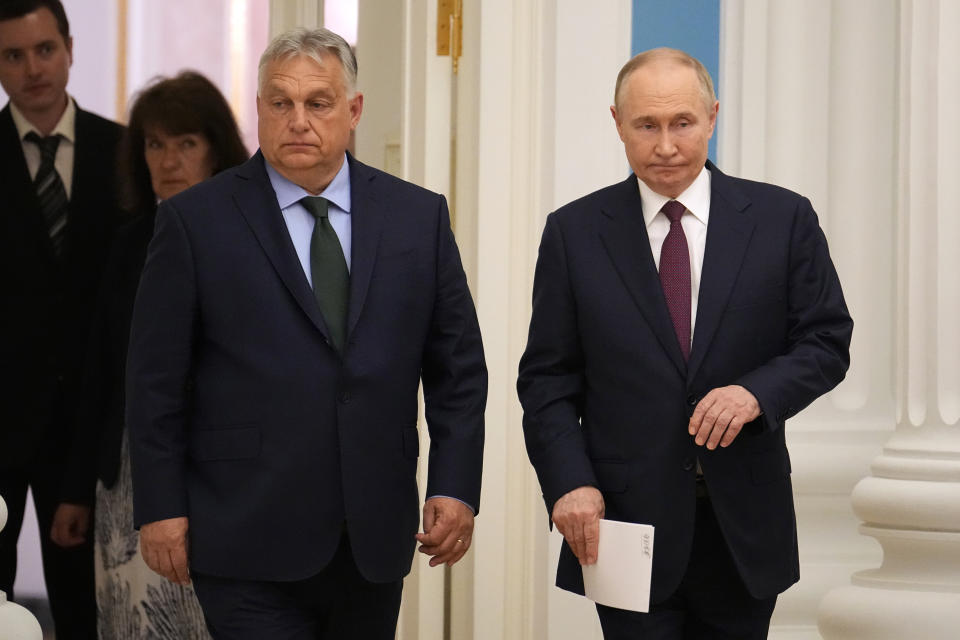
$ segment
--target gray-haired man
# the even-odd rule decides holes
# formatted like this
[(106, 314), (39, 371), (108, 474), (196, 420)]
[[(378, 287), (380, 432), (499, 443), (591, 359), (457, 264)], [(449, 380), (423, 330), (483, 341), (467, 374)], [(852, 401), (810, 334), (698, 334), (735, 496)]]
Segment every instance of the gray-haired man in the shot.
[[(258, 103), (260, 151), (249, 161), (163, 203), (138, 294), (128, 361), (128, 412), (134, 467), (135, 513), (146, 563), (173, 581), (193, 581), (214, 638), (394, 638), (401, 588), (418, 538), (433, 564), (458, 562), (469, 546), (480, 488), (486, 373), (476, 315), (451, 231), (445, 198), (358, 163), (345, 150), (362, 112), (363, 96), (355, 90), (356, 62), (346, 42), (327, 30), (297, 30), (275, 38), (261, 59)], [(419, 518), (416, 472), (418, 456), (417, 389), (422, 379), (432, 443), (422, 534), (416, 535)]]

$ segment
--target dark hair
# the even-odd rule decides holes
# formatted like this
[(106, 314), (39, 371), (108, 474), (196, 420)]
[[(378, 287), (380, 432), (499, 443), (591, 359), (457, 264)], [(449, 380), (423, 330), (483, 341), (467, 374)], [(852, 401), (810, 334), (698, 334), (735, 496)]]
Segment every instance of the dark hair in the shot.
[(58, 30), (66, 43), (70, 38), (69, 23), (63, 6), (60, 0), (0, 0), (0, 21), (16, 19), (43, 8), (48, 9), (56, 19)]
[(173, 78), (157, 77), (135, 97), (131, 108), (129, 121), (120, 153), (120, 165), (122, 190), (121, 203), (125, 209), (136, 213), (148, 210), (155, 205), (156, 199), (145, 158), (145, 129), (156, 128), (169, 135), (202, 134), (210, 146), (212, 171), (213, 175), (248, 160), (249, 154), (241, 139), (236, 121), (223, 95), (205, 76), (193, 71), (183, 71)]

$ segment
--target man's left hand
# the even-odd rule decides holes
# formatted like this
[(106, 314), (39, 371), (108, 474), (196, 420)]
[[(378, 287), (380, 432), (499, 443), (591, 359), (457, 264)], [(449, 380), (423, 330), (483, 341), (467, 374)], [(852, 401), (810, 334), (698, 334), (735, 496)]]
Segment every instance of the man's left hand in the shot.
[(90, 524), (91, 509), (87, 506), (67, 503), (60, 503), (57, 508), (53, 518), (50, 535), (53, 542), (62, 548), (70, 548), (78, 546), (86, 542)]
[(707, 449), (714, 450), (717, 446), (726, 447), (733, 442), (745, 424), (751, 422), (762, 414), (758, 401), (746, 388), (738, 385), (732, 385), (714, 389), (701, 399), (689, 421), (688, 431), (695, 439), (697, 445), (706, 445)]
[(467, 505), (456, 499), (445, 497), (432, 497), (426, 501), (423, 510), (423, 532), (415, 536), (420, 543), (419, 552), (432, 556), (428, 564), (432, 567), (444, 563), (451, 566), (461, 559), (471, 544), (474, 521), (474, 513)]

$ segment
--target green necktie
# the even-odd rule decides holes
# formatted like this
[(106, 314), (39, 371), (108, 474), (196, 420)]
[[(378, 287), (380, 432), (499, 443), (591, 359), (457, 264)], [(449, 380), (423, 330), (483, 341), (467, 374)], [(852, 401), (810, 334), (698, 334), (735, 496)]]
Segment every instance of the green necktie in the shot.
[(310, 266), (314, 294), (337, 351), (342, 353), (346, 335), (346, 315), (349, 291), (349, 274), (340, 241), (328, 218), (328, 202), (325, 198), (306, 196), (300, 201), (304, 208), (314, 216), (315, 224), (311, 239), (310, 254)]

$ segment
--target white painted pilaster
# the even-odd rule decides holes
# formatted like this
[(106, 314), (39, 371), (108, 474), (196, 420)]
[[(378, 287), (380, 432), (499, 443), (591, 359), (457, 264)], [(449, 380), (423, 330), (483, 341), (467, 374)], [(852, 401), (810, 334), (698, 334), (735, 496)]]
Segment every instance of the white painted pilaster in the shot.
[(960, 77), (960, 46), (954, 30), (960, 22), (960, 7), (951, 0), (901, 0), (899, 20), (899, 167), (897, 185), (897, 380), (896, 431), (871, 466), (872, 473), (857, 485), (852, 498), (862, 534), (875, 538), (883, 548), (883, 562), (878, 568), (854, 573), (849, 586), (834, 589), (822, 601), (818, 624), (824, 638), (849, 640), (938, 639), (956, 638), (960, 623), (960, 343), (956, 326), (960, 307), (960, 289), (958, 285), (960, 230), (957, 217), (960, 128), (956, 120), (960, 102), (956, 78)]
[(770, 638), (817, 639), (816, 614), (819, 599), (854, 571), (878, 562), (877, 544), (856, 534), (857, 523), (849, 505), (849, 494), (894, 426), (893, 414), (894, 206), (896, 199), (896, 80), (897, 0), (862, 0), (794, 2), (787, 0), (726, 0), (722, 5), (719, 167), (734, 175), (778, 184), (808, 196), (819, 214), (855, 325), (850, 368), (845, 382), (787, 424), (787, 438), (792, 460), (801, 566), (801, 581), (781, 596), (772, 621)]

